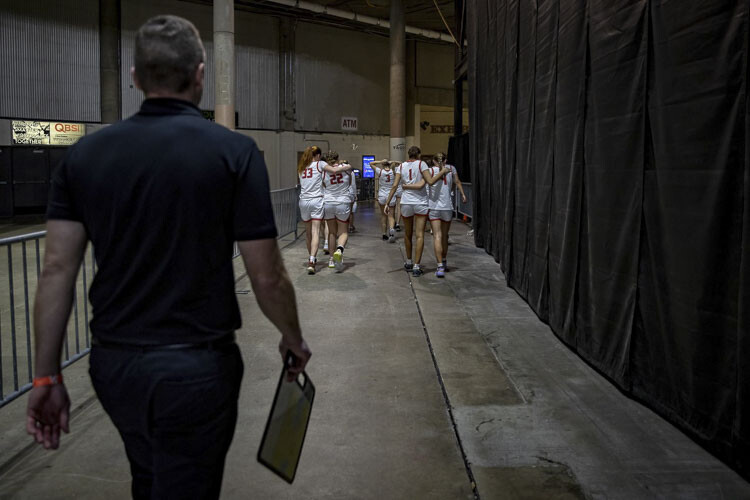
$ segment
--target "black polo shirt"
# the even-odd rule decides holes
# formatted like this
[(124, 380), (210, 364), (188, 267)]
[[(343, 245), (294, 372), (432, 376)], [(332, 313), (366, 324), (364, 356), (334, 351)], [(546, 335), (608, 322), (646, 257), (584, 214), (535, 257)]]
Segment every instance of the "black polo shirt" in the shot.
[(47, 219), (64, 219), (82, 222), (93, 245), (98, 269), (89, 293), (93, 310), (92, 333), (101, 340), (142, 345), (207, 341), (239, 328), (241, 321), (235, 294), (232, 260), (232, 242), (277, 237), (265, 163), (253, 140), (204, 119), (197, 108), (184, 100), (147, 98), (136, 115), (79, 140), (53, 174)]

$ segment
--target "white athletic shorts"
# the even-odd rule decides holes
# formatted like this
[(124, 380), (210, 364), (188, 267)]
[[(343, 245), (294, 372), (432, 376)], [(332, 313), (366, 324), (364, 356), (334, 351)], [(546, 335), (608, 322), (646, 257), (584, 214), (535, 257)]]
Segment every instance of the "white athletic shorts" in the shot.
[[(382, 197), (378, 196), (378, 202), (382, 207), (386, 204), (387, 199), (387, 195)], [(394, 196), (391, 200), (390, 207), (394, 207), (396, 204), (396, 197), (394, 194)]]
[(324, 205), (322, 196), (317, 198), (307, 199), (299, 199), (299, 205), (301, 217), (304, 222), (307, 222), (311, 220), (322, 220), (324, 215)]
[(429, 220), (432, 221), (440, 220), (446, 222), (452, 222), (453, 214), (452, 210), (443, 210), (429, 209)]
[(415, 215), (427, 216), (429, 212), (428, 204), (420, 204), (416, 205), (412, 204), (402, 204), (400, 205), (401, 209), (401, 213), (402, 217), (406, 218), (411, 217)]
[(341, 222), (348, 222), (350, 218), (351, 212), (351, 207), (350, 203), (324, 203), (324, 219), (329, 220), (336, 219)]

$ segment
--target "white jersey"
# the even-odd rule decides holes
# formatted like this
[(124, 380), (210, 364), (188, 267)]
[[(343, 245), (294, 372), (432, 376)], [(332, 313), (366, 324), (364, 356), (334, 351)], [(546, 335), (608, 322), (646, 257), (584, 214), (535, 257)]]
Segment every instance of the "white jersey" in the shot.
[[(419, 182), (423, 177), (421, 172), (429, 168), (425, 162), (418, 160), (403, 163), (398, 167), (398, 171), (401, 175), (401, 184), (414, 184)], [(407, 189), (404, 190), (401, 199), (402, 204), (426, 205), (428, 201), (427, 191), (426, 186), (419, 190)]]
[[(378, 192), (378, 199), (382, 198), (387, 199), (395, 180), (395, 176), (396, 172), (392, 169), (387, 170), (379, 167), (374, 167), (376, 177), (378, 178), (379, 189)], [(395, 200), (395, 193), (394, 198)]]
[[(429, 187), (429, 201), (428, 205), (431, 210), (453, 210), (452, 203), (451, 194), (453, 187), (453, 178), (456, 169), (450, 165), (445, 166), (450, 168), (450, 172), (447, 173), (433, 185)], [(440, 167), (433, 166), (429, 168), (430, 175), (434, 177), (441, 171)]]
[(323, 176), (324, 168), (327, 164), (324, 162), (317, 161), (319, 162), (313, 162), (298, 175), (301, 190), (300, 193), (300, 199), (309, 199), (323, 197)]
[(333, 174), (326, 172), (323, 173), (324, 196), (324, 203), (350, 203), (349, 191), (351, 183), (352, 174), (349, 172), (340, 172)]

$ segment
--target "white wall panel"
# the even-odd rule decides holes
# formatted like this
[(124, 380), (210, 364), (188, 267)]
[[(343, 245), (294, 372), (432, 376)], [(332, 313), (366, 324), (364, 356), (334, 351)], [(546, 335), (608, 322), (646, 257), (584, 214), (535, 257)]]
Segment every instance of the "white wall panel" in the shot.
[(80, 121), (100, 121), (99, 32), (98, 0), (58, 0), (54, 1), (36, 0), (0, 0), (0, 116), (4, 117)]
[(297, 118), (295, 129), (305, 131), (337, 132), (341, 130), (341, 117), (358, 117), (358, 132), (368, 134), (389, 134), (389, 86), (390, 56), (388, 39), (354, 31), (303, 23), (299, 23), (296, 34), (296, 100)]
[[(277, 129), (279, 121), (279, 64), (278, 51), (279, 29), (277, 19), (236, 11), (235, 16), (235, 110), (239, 113), (239, 128)], [(214, 109), (213, 20), (213, 11), (211, 6), (164, 0), (149, 1), (145, 0), (135, 0), (122, 3), (122, 33), (123, 117), (129, 116), (138, 111), (144, 95), (134, 87), (130, 75), (130, 68), (133, 64), (135, 33), (140, 26), (152, 16), (167, 13), (184, 17), (194, 23), (199, 31), (205, 46), (207, 56), (205, 88), (200, 105), (201, 109)]]

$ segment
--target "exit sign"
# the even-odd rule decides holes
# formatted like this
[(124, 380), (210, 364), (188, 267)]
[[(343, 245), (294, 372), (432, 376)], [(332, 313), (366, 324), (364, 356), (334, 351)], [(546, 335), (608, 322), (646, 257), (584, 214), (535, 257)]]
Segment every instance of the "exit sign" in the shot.
[(341, 117), (341, 130), (348, 131), (358, 131), (358, 121), (357, 117)]

